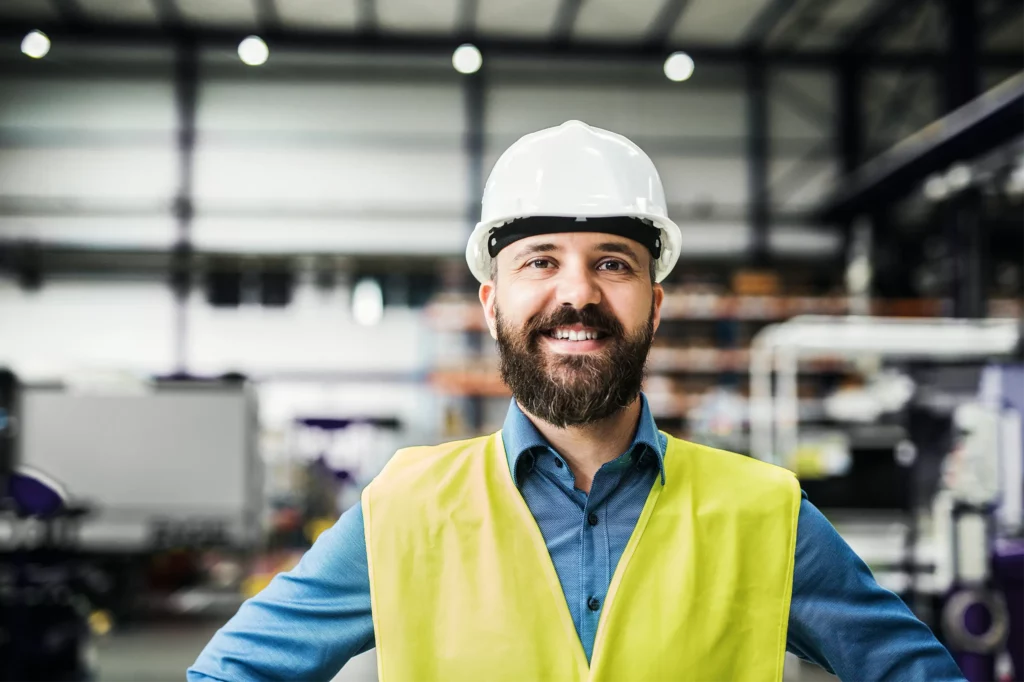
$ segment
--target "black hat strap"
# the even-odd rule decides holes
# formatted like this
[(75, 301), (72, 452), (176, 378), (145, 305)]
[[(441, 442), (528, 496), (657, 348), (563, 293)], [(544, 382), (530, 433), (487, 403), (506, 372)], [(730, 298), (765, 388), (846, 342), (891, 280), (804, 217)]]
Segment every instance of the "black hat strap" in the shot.
[(609, 234), (633, 240), (640, 243), (648, 249), (654, 259), (659, 259), (661, 252), (661, 230), (649, 220), (629, 217), (594, 217), (582, 219), (567, 217), (545, 216), (536, 216), (517, 219), (511, 222), (492, 229), (488, 238), (488, 253), (492, 259), (503, 249), (513, 243), (527, 237), (548, 234), (579, 232), (593, 232)]

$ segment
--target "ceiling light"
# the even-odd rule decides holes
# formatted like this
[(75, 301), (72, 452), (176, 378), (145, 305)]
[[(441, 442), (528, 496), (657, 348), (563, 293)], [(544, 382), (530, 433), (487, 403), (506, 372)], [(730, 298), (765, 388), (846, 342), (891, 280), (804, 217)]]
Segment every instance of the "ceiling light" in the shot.
[(471, 74), (476, 72), (481, 68), (483, 59), (480, 50), (474, 45), (468, 43), (459, 46), (454, 52), (452, 58), (452, 63), (457, 72), (464, 74)]
[(675, 52), (667, 58), (664, 64), (664, 72), (667, 78), (672, 81), (677, 82), (685, 81), (692, 76), (694, 69), (694, 62), (692, 58), (684, 52)]
[(269, 56), (269, 49), (267, 45), (259, 36), (249, 36), (242, 40), (238, 47), (238, 54), (242, 62), (250, 66), (258, 66), (264, 64), (267, 60)]
[(46, 34), (38, 30), (34, 30), (26, 35), (21, 44), (21, 51), (26, 55), (35, 59), (39, 59), (45, 56), (49, 52), (51, 45), (49, 38)]
[(354, 320), (362, 326), (373, 326), (382, 320), (384, 310), (382, 289), (380, 284), (376, 279), (367, 277), (359, 280), (355, 285), (352, 292), (352, 312)]
[(941, 174), (933, 174), (927, 178), (924, 184), (923, 191), (926, 198), (933, 202), (943, 201), (948, 195), (950, 190), (946, 180)]
[(959, 163), (954, 165), (947, 171), (945, 179), (948, 186), (953, 192), (960, 192), (967, 188), (971, 183), (972, 177), (972, 172), (970, 167), (963, 163)]

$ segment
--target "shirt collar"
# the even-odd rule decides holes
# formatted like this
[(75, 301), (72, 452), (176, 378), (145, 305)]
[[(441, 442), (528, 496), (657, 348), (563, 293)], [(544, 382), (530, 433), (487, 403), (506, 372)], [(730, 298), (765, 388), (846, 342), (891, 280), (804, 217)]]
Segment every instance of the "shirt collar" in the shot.
[[(521, 457), (535, 448), (550, 448), (550, 445), (520, 408), (513, 397), (510, 404), (502, 429), (502, 437), (509, 468), (516, 486), (521, 482), (517, 480), (517, 466)], [(662, 482), (665, 483), (664, 455), (665, 451), (665, 440), (661, 437), (645, 396), (641, 393), (641, 411), (635, 436), (627, 452), (634, 452), (639, 445), (643, 445), (656, 456)]]

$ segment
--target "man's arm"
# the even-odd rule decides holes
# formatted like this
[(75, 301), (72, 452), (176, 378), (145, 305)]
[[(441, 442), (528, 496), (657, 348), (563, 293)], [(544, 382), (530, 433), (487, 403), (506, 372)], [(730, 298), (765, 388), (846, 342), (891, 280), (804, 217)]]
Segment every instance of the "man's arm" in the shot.
[(898, 596), (878, 585), (867, 566), (852, 550), (828, 521), (808, 500), (803, 499), (800, 508), (787, 647), (789, 651), (817, 664), (846, 681), (868, 682), (890, 680), (964, 681), (963, 676), (947, 650), (938, 642), (926, 625), (918, 620)]
[(213, 637), (187, 674), (188, 682), (205, 682), (209, 680), (330, 680), (350, 658), (373, 647), (374, 640), (366, 550), (361, 505), (357, 504), (342, 515), (336, 524), (322, 535), (292, 571), (276, 576), (264, 590), (244, 603), (235, 616)]

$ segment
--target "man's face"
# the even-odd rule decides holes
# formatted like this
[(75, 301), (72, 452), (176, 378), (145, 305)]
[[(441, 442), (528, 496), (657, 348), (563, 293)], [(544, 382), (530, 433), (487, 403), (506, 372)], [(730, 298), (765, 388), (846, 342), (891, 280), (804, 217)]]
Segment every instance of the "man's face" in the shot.
[(496, 279), (481, 285), (480, 298), (491, 334), (498, 341), (502, 377), (525, 410), (559, 427), (580, 425), (603, 419), (629, 405), (640, 392), (647, 355), (660, 320), (663, 289), (650, 281), (650, 253), (636, 241), (606, 234), (582, 232), (534, 236), (515, 242), (497, 254)]

